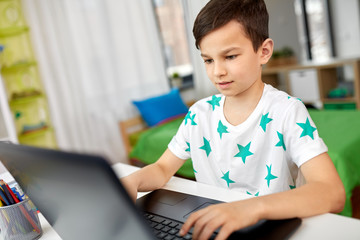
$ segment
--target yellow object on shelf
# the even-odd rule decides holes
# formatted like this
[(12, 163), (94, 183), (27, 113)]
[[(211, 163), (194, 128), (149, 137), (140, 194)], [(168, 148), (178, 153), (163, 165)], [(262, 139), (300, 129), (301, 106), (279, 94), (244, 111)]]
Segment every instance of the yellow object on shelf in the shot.
[(0, 3), (0, 29), (8, 28), (10, 27), (14, 27), (25, 26), (26, 24), (22, 14), (21, 8), (21, 4), (20, 0), (1, 0)]
[(52, 128), (43, 128), (45, 129), (38, 130), (30, 133), (24, 134), (19, 135), (18, 137), (21, 144), (34, 146), (38, 147), (53, 148), (57, 148), (54, 129)]
[(5, 82), (8, 98), (10, 100), (14, 100), (19, 98), (32, 96), (41, 94), (43, 91), (39, 77), (38, 69), (35, 62), (31, 62), (27, 63), (20, 64), (9, 68), (3, 68), (1, 72)]
[(29, 29), (26, 27), (16, 27), (18, 28), (0, 29), (0, 43), (4, 48), (1, 59), (1, 65), (4, 67), (10, 67), (14, 65), (34, 60), (34, 55), (32, 50), (30, 38), (29, 33)]
[(46, 100), (44, 95), (28, 97), (10, 101), (10, 108), (13, 114), (18, 135), (25, 133), (30, 126), (40, 126), (38, 127), (48, 126), (50, 121), (49, 115), (47, 109), (48, 109)]

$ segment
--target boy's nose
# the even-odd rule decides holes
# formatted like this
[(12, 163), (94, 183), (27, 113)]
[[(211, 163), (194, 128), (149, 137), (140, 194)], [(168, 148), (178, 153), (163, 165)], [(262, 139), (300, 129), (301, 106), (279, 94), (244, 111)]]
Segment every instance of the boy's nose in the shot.
[(216, 77), (220, 77), (226, 75), (227, 72), (225, 67), (224, 64), (217, 62), (219, 63), (215, 63), (214, 66), (213, 73)]

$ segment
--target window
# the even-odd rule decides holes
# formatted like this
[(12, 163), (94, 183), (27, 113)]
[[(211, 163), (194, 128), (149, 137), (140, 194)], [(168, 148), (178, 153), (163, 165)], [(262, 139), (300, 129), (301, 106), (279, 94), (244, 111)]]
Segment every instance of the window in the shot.
[[(163, 44), (163, 48), (167, 73), (172, 87), (184, 88), (193, 86), (192, 74), (193, 70), (190, 58), (190, 53), (186, 34), (184, 14), (183, 8), (181, 0), (153, 0), (154, 8), (156, 15)], [(171, 81), (172, 77), (176, 72), (182, 80), (181, 83)]]
[(326, 60), (334, 56), (334, 52), (332, 32), (331, 18), (329, 8), (329, 4), (328, 0), (297, 0), (295, 3), (295, 11), (297, 15), (300, 34), (299, 35), (304, 37), (301, 41), (302, 46), (307, 60), (313, 60), (317, 61)]

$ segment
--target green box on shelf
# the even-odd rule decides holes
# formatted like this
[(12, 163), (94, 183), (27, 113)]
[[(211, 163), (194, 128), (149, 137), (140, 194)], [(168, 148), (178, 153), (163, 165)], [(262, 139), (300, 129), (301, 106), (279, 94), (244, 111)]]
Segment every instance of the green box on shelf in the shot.
[(356, 103), (325, 103), (324, 105), (324, 109), (329, 110), (351, 110), (356, 109)]

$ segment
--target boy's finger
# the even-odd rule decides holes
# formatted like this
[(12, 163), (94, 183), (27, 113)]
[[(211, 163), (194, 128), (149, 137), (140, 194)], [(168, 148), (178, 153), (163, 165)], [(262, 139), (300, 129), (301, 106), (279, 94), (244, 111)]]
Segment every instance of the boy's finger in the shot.
[(180, 235), (183, 236), (187, 233), (188, 233), (188, 232), (194, 224), (195, 220), (193, 220), (189, 217), (183, 225), (179, 232)]
[(182, 236), (186, 234), (194, 224), (197, 220), (199, 218), (202, 216), (201, 211), (197, 211), (197, 212), (191, 214), (184, 224), (183, 225), (179, 232), (180, 235)]

